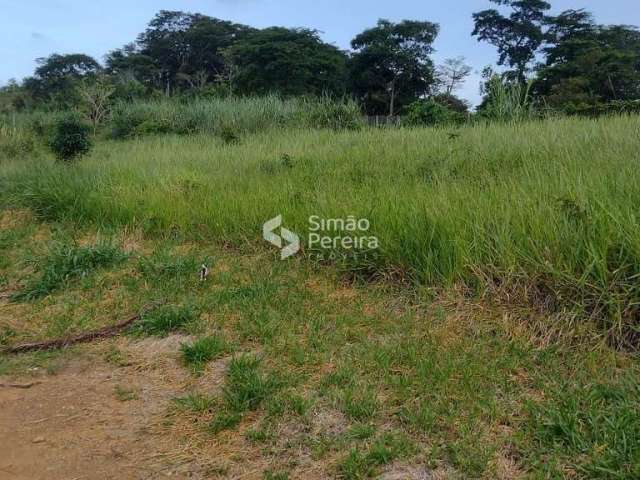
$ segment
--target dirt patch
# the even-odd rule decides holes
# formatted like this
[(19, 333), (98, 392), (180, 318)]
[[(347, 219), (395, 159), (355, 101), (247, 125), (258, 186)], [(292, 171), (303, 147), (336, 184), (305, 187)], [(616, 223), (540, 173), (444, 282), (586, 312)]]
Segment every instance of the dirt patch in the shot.
[[(200, 462), (190, 453), (187, 439), (168, 434), (165, 424), (166, 414), (172, 399), (196, 388), (203, 379), (196, 379), (179, 364), (177, 357), (178, 347), (189, 337), (174, 336), (164, 339), (148, 339), (137, 341), (119, 339), (90, 349), (61, 368), (56, 375), (37, 378), (40, 383), (26, 389), (6, 387), (0, 389), (0, 477), (16, 479), (163, 478), (204, 478)], [(105, 349), (121, 352), (126, 361), (121, 367), (105, 360)], [(225, 369), (218, 366), (208, 370), (206, 377), (214, 384), (220, 384)], [(25, 379), (1, 378), (0, 383), (25, 382)]]

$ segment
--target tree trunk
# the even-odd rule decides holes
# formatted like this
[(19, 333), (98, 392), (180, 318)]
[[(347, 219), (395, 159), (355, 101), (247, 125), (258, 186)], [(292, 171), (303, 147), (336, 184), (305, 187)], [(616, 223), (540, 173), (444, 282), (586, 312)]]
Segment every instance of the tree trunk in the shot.
[(390, 104), (389, 115), (391, 118), (394, 114), (395, 106), (395, 93), (396, 95), (395, 87), (396, 79), (394, 78), (391, 83), (391, 93)]

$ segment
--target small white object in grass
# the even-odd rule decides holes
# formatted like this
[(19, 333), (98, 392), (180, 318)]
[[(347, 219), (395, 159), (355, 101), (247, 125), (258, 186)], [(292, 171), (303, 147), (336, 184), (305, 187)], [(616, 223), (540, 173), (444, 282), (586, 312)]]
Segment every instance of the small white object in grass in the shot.
[(209, 271), (208, 267), (204, 264), (201, 266), (200, 273), (200, 279), (201, 281), (205, 281), (208, 276), (209, 272)]

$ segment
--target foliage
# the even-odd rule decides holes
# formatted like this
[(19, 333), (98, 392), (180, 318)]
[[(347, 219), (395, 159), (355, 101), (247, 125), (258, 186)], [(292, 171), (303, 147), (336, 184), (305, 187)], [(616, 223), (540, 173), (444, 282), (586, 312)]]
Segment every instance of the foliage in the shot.
[(99, 72), (101, 67), (95, 59), (85, 54), (69, 54), (63, 55), (54, 53), (48, 57), (36, 59), (38, 65), (33, 76), (24, 80), (23, 85), (25, 89), (34, 100), (41, 102), (50, 102), (58, 108), (70, 108), (77, 104), (78, 100), (76, 88), (80, 80), (93, 77)]
[(444, 104), (432, 99), (428, 100), (420, 100), (408, 106), (405, 120), (406, 124), (413, 126), (429, 126), (444, 125), (456, 123), (460, 123), (464, 121), (464, 116)]
[(635, 27), (619, 26), (597, 26), (589, 12), (569, 10), (549, 19), (550, 25), (548, 45), (545, 49), (546, 61), (539, 69), (534, 85), (534, 93), (543, 98), (544, 102), (552, 107), (562, 109), (615, 101), (633, 100), (640, 98), (640, 33)]
[(512, 11), (508, 18), (495, 9), (484, 10), (473, 14), (475, 26), (472, 35), (478, 37), (478, 41), (487, 41), (498, 48), (499, 57), (498, 64), (507, 66), (514, 69), (510, 78), (524, 84), (529, 65), (534, 59), (536, 53), (545, 39), (545, 35), (543, 27), (545, 22), (545, 12), (551, 8), (550, 4), (543, 0), (489, 0), (493, 3), (510, 7)]
[(36, 143), (32, 135), (28, 130), (7, 126), (9, 125), (0, 124), (0, 158), (15, 158), (30, 154), (36, 149)]
[(91, 148), (92, 144), (89, 138), (90, 128), (76, 115), (71, 114), (64, 117), (57, 121), (55, 125), (53, 134), (50, 140), (49, 145), (58, 160), (67, 162), (87, 153)]
[(334, 100), (325, 96), (319, 98), (307, 97), (295, 99), (282, 99), (274, 95), (262, 97), (238, 97), (197, 99), (181, 102), (167, 99), (119, 104), (114, 108), (109, 125), (111, 138), (121, 139), (156, 134), (190, 134), (205, 133), (215, 135), (227, 143), (235, 143), (245, 134), (287, 127), (329, 128), (336, 129), (354, 129), (359, 127), (361, 122), (361, 113), (357, 104), (349, 100)]
[(148, 87), (158, 89), (168, 95), (181, 89), (201, 88), (224, 77), (229, 68), (222, 52), (252, 30), (252, 28), (200, 14), (161, 10), (151, 21), (145, 31), (138, 36), (137, 41), (109, 54), (106, 61), (107, 70), (112, 73), (131, 74), (135, 80)]
[(350, 60), (350, 74), (351, 90), (362, 103), (369, 114), (387, 114), (394, 115), (405, 106), (426, 94), (434, 83), (434, 68), (430, 56), (433, 51), (432, 45), (439, 31), (439, 25), (430, 22), (406, 21), (395, 24), (387, 20), (379, 20), (377, 26), (366, 30), (355, 37), (351, 44), (355, 51)]
[(306, 29), (290, 29), (277, 27), (250, 32), (228, 49), (227, 54), (232, 66), (231, 80), (233, 87), (238, 93), (260, 95), (277, 93), (288, 96), (310, 94), (314, 95), (331, 94), (343, 94), (345, 90), (346, 56), (337, 47), (322, 42), (317, 31)]

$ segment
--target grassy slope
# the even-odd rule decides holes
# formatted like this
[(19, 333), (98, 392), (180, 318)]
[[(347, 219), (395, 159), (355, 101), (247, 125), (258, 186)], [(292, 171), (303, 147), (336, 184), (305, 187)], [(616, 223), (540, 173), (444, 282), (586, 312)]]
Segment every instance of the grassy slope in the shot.
[[(183, 347), (185, 367), (199, 374), (210, 360), (232, 356), (223, 393), (217, 397), (185, 392), (167, 421), (167, 434), (190, 435), (195, 452), (214, 442), (219, 473), (246, 459), (223, 452), (248, 451), (260, 466), (268, 463), (272, 474), (289, 472), (296, 477), (312, 467), (330, 477), (361, 478), (408, 463), (437, 470), (442, 478), (636, 478), (640, 474), (638, 380), (638, 362), (598, 344), (571, 347), (539, 338), (531, 324), (520, 323), (520, 317), (454, 297), (433, 303), (420, 295), (383, 284), (346, 284), (328, 269), (314, 270), (302, 261), (282, 262), (261, 250), (249, 250), (243, 255), (204, 243), (146, 240), (130, 232), (118, 232), (112, 244), (129, 250), (128, 260), (101, 264), (87, 260), (89, 252), (104, 252), (93, 232), (61, 224), (39, 225), (26, 214), (5, 211), (2, 216), (1, 251), (4, 261), (0, 266), (4, 287), (38, 284), (44, 271), (69, 271), (63, 258), (74, 257), (77, 247), (86, 253), (73, 264), (83, 273), (57, 283), (46, 297), (0, 305), (0, 341), (7, 343), (66, 334), (113, 323), (148, 302), (163, 297), (170, 306), (147, 318), (134, 335), (161, 335), (171, 330), (195, 334), (200, 340), (192, 347)], [(21, 372), (38, 365), (51, 371), (72, 352), (0, 357), (0, 373)], [(209, 262), (212, 271), (208, 282), (200, 284), (196, 272), (201, 261)], [(110, 360), (119, 353), (107, 349)]]
[(512, 126), (473, 126), (456, 131), (429, 129), (349, 132), (311, 131), (284, 131), (242, 138), (240, 144), (227, 145), (212, 137), (159, 137), (121, 143), (100, 143), (93, 154), (71, 169), (45, 161), (8, 163), (0, 174), (3, 196), (53, 219), (70, 218), (99, 225), (133, 225), (164, 234), (171, 232), (236, 244), (260, 242), (260, 224), (281, 212), (288, 227), (302, 234), (307, 231), (310, 214), (328, 218), (352, 216), (368, 218), (382, 245), (377, 254), (350, 263), (348, 267), (374, 273), (400, 272), (432, 285), (463, 279), (471, 285), (518, 279), (560, 302), (606, 319), (606, 329), (635, 324), (639, 296), (636, 277), (640, 272), (640, 242), (637, 209), (640, 199), (637, 163), (639, 116), (593, 120), (566, 119)]

